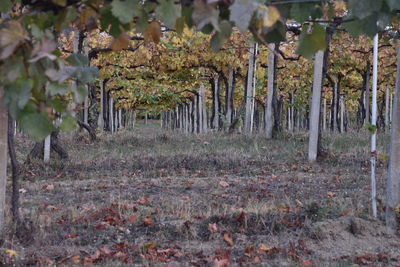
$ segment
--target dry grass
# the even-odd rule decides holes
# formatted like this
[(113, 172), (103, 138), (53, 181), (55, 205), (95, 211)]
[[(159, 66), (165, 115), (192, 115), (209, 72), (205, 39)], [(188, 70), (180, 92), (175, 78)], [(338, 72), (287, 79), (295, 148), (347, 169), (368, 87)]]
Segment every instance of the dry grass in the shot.
[[(366, 133), (324, 134), (324, 145), (329, 151), (319, 164), (309, 164), (306, 160), (307, 138), (306, 134), (284, 135), (270, 142), (259, 135), (248, 136), (222, 133), (194, 136), (161, 131), (156, 124), (145, 125), (139, 124), (135, 131), (100, 136), (100, 141), (93, 144), (77, 141), (74, 136), (66, 135), (62, 139), (71, 156), (68, 162), (53, 160), (48, 166), (38, 161), (26, 168), (22, 182), (21, 211), (25, 219), (28, 238), (24, 241), (10, 233), (2, 246), (2, 261), (20, 265), (83, 264), (85, 258), (100, 266), (117, 266), (125, 261), (132, 264), (184, 266), (189, 265), (206, 266), (228, 257), (233, 265), (253, 263), (268, 266), (298, 266), (310, 260), (317, 266), (347, 266), (365, 260), (378, 265), (399, 260), (400, 239), (384, 232), (381, 221), (370, 220), (369, 195), (368, 137)], [(26, 137), (18, 136), (18, 156), (21, 162), (33, 144)], [(379, 198), (383, 198), (385, 162), (381, 161), (378, 170)], [(3, 252), (6, 248), (18, 251), (18, 255), (11, 259)], [(233, 244), (228, 244), (222, 236), (226, 232), (233, 240)], [(383, 215), (384, 203), (379, 202), (380, 220)], [(374, 258), (356, 258), (369, 252)], [(380, 151), (385, 154), (385, 142), (381, 142)], [(215, 224), (217, 232), (209, 230)], [(102, 253), (95, 257), (97, 249)]]

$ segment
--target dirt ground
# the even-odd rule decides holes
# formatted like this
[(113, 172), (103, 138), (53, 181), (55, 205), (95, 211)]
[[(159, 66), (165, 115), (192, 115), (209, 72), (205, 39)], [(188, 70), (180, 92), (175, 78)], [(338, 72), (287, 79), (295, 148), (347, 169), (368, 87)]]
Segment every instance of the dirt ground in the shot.
[[(311, 165), (306, 161), (307, 137), (304, 133), (282, 134), (270, 142), (258, 135), (246, 136), (235, 134), (213, 133), (197, 136), (162, 131), (155, 121), (147, 125), (139, 124), (134, 131), (122, 131), (113, 135), (99, 135), (99, 141), (91, 143), (84, 133), (62, 135), (61, 140), (71, 158), (67, 161), (53, 160), (47, 165), (37, 160), (24, 167), (21, 184), (21, 211), (24, 223), (15, 234), (11, 222), (6, 239), (1, 243), (0, 260), (4, 265), (29, 266), (43, 265), (60, 266), (80, 265), (111, 266), (127, 265), (132, 266), (322, 266), (400, 266), (400, 237), (385, 230), (384, 222), (384, 183), (387, 164), (385, 155), (387, 140), (386, 135), (379, 135), (378, 200), (379, 219), (370, 218), (369, 188), (368, 139), (367, 133), (324, 134), (325, 156), (320, 162)], [(34, 142), (20, 133), (17, 137), (18, 159), (22, 164)]]

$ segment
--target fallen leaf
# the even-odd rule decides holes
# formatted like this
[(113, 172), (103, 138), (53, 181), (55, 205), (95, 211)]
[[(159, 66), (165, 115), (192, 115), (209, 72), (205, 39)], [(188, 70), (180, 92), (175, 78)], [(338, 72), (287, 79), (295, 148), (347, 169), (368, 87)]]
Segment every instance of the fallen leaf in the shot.
[(231, 238), (230, 234), (226, 232), (227, 233), (224, 233), (223, 237), (225, 241), (229, 246), (233, 246), (234, 243), (232, 238)]
[(46, 190), (50, 190), (48, 191), (53, 190), (54, 190), (54, 185), (52, 184), (47, 184), (49, 185), (45, 185), (41, 188), (43, 189)]
[(225, 187), (229, 187), (230, 186), (227, 182), (223, 181), (220, 181), (219, 184), (220, 186)]
[(211, 224), (208, 224), (208, 230), (213, 233), (219, 232), (218, 231), (217, 224), (215, 223)]
[(257, 256), (253, 259), (252, 264), (259, 264), (261, 261), (260, 257), (258, 256)]
[(262, 243), (261, 245), (260, 243), (259, 249), (266, 252), (267, 251), (271, 250), (272, 249), (266, 246), (266, 245)]
[(303, 260), (300, 265), (302, 267), (311, 267), (313, 266), (313, 262), (310, 260)]
[(227, 259), (215, 259), (213, 263), (213, 267), (228, 267), (229, 265), (229, 260)]
[(71, 263), (74, 264), (80, 264), (80, 260), (81, 262), (80, 257), (79, 255), (75, 255), (77, 256), (72, 256), (71, 259)]
[(138, 203), (143, 205), (147, 203), (149, 201), (149, 197), (145, 196), (141, 197), (138, 201)]
[(337, 194), (333, 192), (328, 192), (327, 195), (328, 197), (332, 197), (331, 198), (336, 196)]
[(145, 216), (147, 217), (143, 220), (144, 225), (149, 226), (153, 225), (152, 224), (151, 218), (149, 216)]
[(9, 249), (6, 249), (5, 251), (7, 255), (7, 257), (11, 258), (17, 255), (18, 254), (17, 251)]
[(136, 217), (133, 215), (129, 217), (128, 220), (129, 223), (132, 223), (137, 221)]
[(75, 233), (71, 233), (73, 234), (66, 234), (65, 233), (64, 238), (76, 238), (77, 236), (77, 234)]

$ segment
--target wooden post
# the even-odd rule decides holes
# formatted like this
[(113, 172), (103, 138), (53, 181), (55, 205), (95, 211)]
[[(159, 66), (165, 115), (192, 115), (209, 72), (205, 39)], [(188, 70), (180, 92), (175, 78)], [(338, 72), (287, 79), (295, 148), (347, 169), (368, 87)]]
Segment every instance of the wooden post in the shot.
[(319, 50), (315, 55), (314, 72), (314, 77), (312, 97), (311, 105), (310, 118), (309, 143), (308, 152), (308, 159), (312, 162), (317, 160), (318, 148), (319, 127), (320, 107), (321, 90), (322, 86), (323, 71), (324, 51)]
[(7, 176), (7, 155), (8, 121), (8, 117), (7, 110), (3, 103), (4, 101), (4, 90), (2, 86), (0, 86), (0, 236), (2, 236), (5, 225), (6, 196)]
[(273, 112), (272, 114), (273, 106), (274, 85), (275, 69), (274, 70), (275, 62), (275, 55), (272, 51), (276, 50), (275, 49), (275, 44), (270, 44), (269, 46), (268, 57), (268, 69), (267, 94), (266, 98), (265, 119), (265, 124), (266, 138), (271, 140), (272, 136), (272, 132), (274, 123), (273, 118)]
[(386, 224), (394, 233), (398, 228), (399, 223), (397, 219), (398, 213), (398, 208), (400, 204), (400, 164), (399, 166), (400, 158), (400, 90), (400, 41), (397, 41), (397, 62), (396, 83), (394, 91), (394, 100), (393, 119), (391, 127), (390, 141), (389, 162), (386, 190), (387, 194), (386, 199)]
[(254, 66), (255, 50), (255, 46), (254, 42), (251, 42), (250, 47), (249, 55), (248, 68), (247, 78), (246, 89), (245, 110), (244, 125), (243, 129), (245, 133), (250, 133), (251, 131), (252, 110), (253, 90), (253, 80)]
[(115, 132), (114, 123), (114, 106), (113, 99), (110, 95), (109, 102), (109, 117), (110, 129), (111, 133)]
[(101, 132), (103, 132), (104, 128), (104, 84), (103, 80), (100, 80), (100, 111), (98, 119), (98, 127)]
[[(377, 93), (378, 71), (378, 34), (375, 34), (373, 41), (374, 46), (373, 49), (373, 78), (372, 101), (372, 111), (371, 124), (376, 127), (377, 115)], [(372, 215), (377, 218), (377, 211), (376, 188), (376, 160), (377, 156), (376, 145), (376, 129), (371, 136), (371, 188), (372, 210)]]
[(385, 128), (386, 130), (389, 129), (390, 124), (389, 121), (389, 107), (390, 91), (388, 87), (387, 86), (385, 93)]

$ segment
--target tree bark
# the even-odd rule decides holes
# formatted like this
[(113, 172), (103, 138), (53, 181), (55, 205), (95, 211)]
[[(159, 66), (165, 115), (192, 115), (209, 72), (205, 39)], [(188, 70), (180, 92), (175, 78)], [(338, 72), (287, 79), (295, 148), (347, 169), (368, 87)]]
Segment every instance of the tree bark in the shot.
[(318, 152), (319, 127), (321, 96), (322, 83), (323, 75), (324, 51), (318, 51), (315, 56), (314, 70), (313, 87), (311, 107), (310, 118), (309, 142), (308, 153), (308, 159), (312, 162), (317, 160)]
[(387, 180), (386, 197), (386, 225), (392, 229), (397, 231), (399, 224), (399, 219), (398, 221), (400, 202), (400, 131), (400, 62), (400, 43), (398, 40), (397, 45), (397, 65), (396, 82), (394, 90), (394, 101), (393, 114), (390, 139), (389, 163)]

